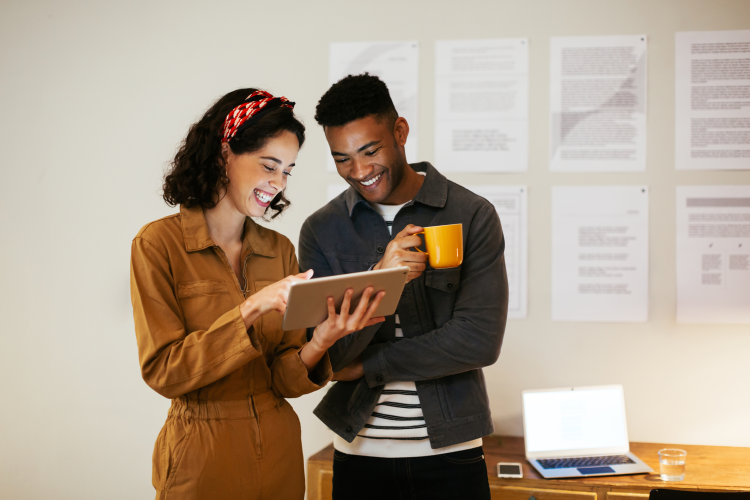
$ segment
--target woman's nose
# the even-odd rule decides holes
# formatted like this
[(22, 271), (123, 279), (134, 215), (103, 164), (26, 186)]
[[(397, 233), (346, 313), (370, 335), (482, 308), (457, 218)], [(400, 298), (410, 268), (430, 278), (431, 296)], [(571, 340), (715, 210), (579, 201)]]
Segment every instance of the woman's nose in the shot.
[(276, 175), (273, 176), (269, 183), (273, 187), (280, 191), (284, 189), (286, 182), (286, 177), (281, 168), (278, 168)]

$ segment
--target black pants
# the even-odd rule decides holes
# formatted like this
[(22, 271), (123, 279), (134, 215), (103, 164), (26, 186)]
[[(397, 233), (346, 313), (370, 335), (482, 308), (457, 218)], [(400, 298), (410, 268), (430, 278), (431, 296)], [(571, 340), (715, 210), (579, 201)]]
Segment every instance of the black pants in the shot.
[(490, 494), (487, 470), (482, 447), (433, 456), (406, 458), (381, 458), (350, 455), (335, 450), (333, 465), (333, 500), (419, 500), (423, 499), (436, 500), (490, 500)]

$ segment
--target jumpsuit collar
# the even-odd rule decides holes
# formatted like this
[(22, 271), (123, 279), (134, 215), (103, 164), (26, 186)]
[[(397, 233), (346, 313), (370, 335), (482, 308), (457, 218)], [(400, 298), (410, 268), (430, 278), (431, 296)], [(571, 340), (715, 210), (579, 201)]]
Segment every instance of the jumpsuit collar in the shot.
[[(208, 228), (203, 208), (199, 206), (189, 207), (180, 204), (180, 212), (184, 242), (186, 251), (191, 252), (203, 250), (215, 246), (215, 244), (209, 235)], [(266, 257), (275, 258), (276, 254), (271, 243), (268, 238), (262, 237), (265, 230), (248, 216), (245, 221), (242, 255), (252, 253)]]

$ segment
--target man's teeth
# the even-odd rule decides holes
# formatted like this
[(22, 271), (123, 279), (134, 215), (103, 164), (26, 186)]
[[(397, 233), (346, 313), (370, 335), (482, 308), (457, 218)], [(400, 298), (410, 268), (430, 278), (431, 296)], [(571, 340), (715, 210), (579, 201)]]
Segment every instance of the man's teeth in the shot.
[(269, 203), (273, 198), (273, 196), (271, 195), (266, 194), (257, 190), (254, 190), (255, 196), (263, 203)]
[(369, 186), (377, 182), (382, 175), (382, 173), (380, 174), (368, 181), (364, 182), (359, 182), (364, 186)]

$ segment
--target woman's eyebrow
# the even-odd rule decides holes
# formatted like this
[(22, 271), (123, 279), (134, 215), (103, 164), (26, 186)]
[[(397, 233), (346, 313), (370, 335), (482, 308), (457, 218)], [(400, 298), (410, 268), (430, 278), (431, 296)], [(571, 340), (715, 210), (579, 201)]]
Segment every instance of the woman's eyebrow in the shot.
[(265, 159), (273, 161), (279, 164), (283, 163), (278, 159), (277, 158), (268, 156), (265, 156), (260, 158)]

